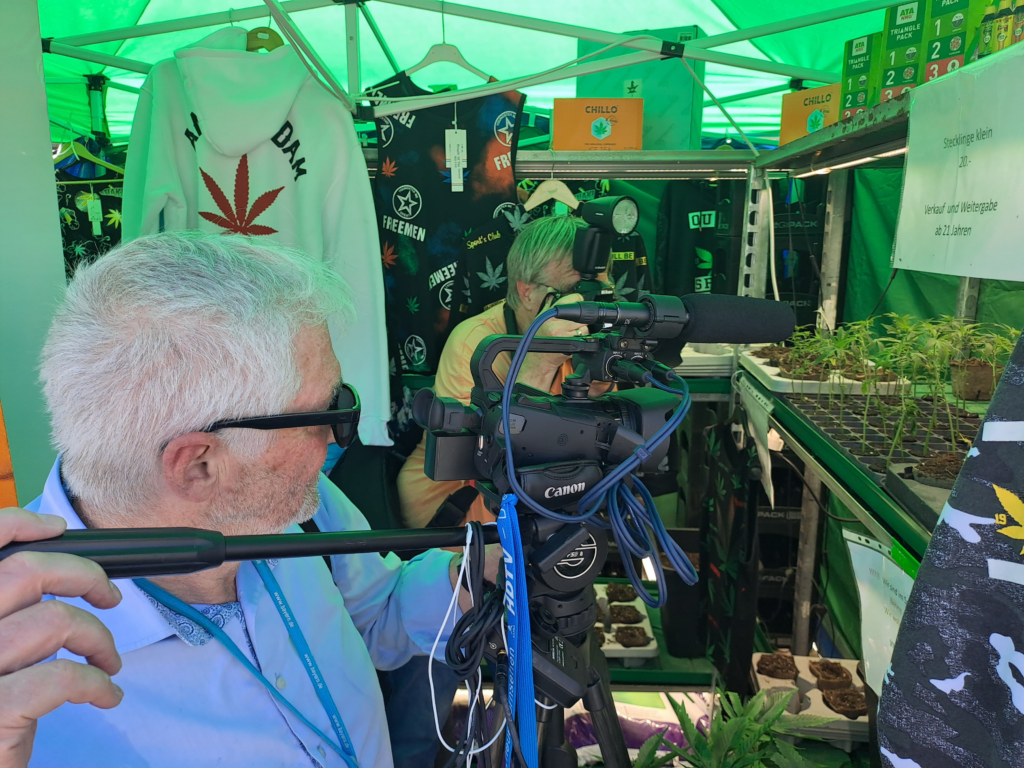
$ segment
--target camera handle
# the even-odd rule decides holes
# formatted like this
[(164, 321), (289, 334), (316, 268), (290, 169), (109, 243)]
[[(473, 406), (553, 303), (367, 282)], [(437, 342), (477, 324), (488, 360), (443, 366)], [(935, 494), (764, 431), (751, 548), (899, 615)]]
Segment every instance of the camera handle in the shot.
[[(475, 388), (482, 389), (485, 397), (490, 399), (494, 392), (499, 398), (504, 388), (493, 370), (493, 364), (499, 353), (506, 352), (515, 352), (522, 342), (522, 336), (512, 335), (492, 335), (485, 338), (477, 347), (472, 357), (471, 366)], [(542, 337), (533, 339), (529, 346), (529, 352), (557, 353), (568, 355), (599, 352), (602, 348), (601, 339), (589, 337), (574, 338)]]

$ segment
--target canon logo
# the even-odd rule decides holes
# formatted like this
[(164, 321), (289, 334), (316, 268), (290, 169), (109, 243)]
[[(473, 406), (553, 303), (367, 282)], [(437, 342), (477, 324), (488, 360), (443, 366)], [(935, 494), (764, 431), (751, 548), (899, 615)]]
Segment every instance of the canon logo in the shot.
[(544, 492), (544, 497), (549, 499), (561, 497), (584, 491), (587, 485), (583, 482), (560, 487), (549, 488)]

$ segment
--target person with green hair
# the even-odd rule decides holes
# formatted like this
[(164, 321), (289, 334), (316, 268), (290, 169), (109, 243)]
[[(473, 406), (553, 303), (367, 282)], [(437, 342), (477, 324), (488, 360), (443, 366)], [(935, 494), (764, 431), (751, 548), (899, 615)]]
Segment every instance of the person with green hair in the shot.
[[(459, 324), (449, 337), (440, 358), (434, 388), (437, 396), (453, 398), (468, 406), (473, 386), (471, 364), (472, 355), (483, 338), (496, 334), (523, 334), (539, 314), (557, 303), (581, 301), (583, 297), (573, 292), (581, 274), (573, 268), (573, 248), (576, 232), (587, 225), (582, 220), (568, 216), (553, 216), (536, 220), (525, 226), (511, 247), (507, 260), (508, 288), (506, 298)], [(425, 434), (400, 471), (397, 482), (404, 524), (411, 528), (424, 528), (451, 495), (470, 485), (470, 481), (433, 481), (425, 475), (426, 438)], [(562, 381), (572, 370), (569, 356), (546, 353), (531, 353), (526, 357), (517, 382), (560, 395)], [(587, 326), (552, 318), (542, 325), (537, 335), (541, 337), (569, 337), (586, 335)], [(487, 522), (495, 520), (479, 495), (469, 505), (466, 519)], [(505, 381), (512, 357), (504, 352), (494, 362), (493, 369), (499, 380)], [(592, 386), (592, 394), (607, 392), (608, 384), (598, 383)], [(465, 504), (464, 493), (458, 503)]]

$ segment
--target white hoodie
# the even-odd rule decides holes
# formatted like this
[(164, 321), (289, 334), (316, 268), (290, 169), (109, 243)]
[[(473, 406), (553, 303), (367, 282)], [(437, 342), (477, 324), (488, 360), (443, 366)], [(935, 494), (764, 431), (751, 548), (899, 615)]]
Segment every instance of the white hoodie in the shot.
[(366, 167), (350, 113), (311, 77), (290, 45), (266, 54), (247, 53), (245, 29), (230, 26), (154, 65), (143, 86), (132, 127), (123, 200), (123, 240), (151, 233), (177, 230), (230, 231), (268, 239), (300, 249), (333, 265), (350, 285), (355, 317), (346, 331), (340, 320), (330, 323), (333, 343), (345, 380), (357, 388), (363, 405), (359, 433), (364, 445), (391, 445), (385, 428), (390, 414), (382, 269), (373, 200)]

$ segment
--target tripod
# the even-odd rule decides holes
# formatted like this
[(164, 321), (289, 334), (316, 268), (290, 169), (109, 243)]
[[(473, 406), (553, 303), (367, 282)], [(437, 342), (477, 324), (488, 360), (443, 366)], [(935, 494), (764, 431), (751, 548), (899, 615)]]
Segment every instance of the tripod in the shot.
[[(575, 750), (565, 737), (564, 709), (582, 701), (591, 718), (602, 756), (607, 768), (630, 768), (630, 761), (612, 698), (608, 665), (593, 629), (597, 614), (593, 583), (607, 557), (607, 536), (605, 530), (586, 524), (566, 524), (534, 514), (522, 514), (520, 518), (523, 553), (527, 567), (527, 591), (531, 622), (535, 698), (542, 706), (538, 707), (538, 747), (540, 768), (575, 768), (578, 764)], [(493, 637), (484, 653), (493, 663), (500, 641)], [(482, 482), (479, 487), (489, 505), (500, 498)], [(500, 739), (492, 753), (492, 765), (499, 765), (504, 745)]]

